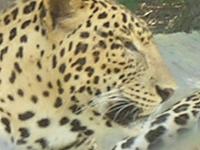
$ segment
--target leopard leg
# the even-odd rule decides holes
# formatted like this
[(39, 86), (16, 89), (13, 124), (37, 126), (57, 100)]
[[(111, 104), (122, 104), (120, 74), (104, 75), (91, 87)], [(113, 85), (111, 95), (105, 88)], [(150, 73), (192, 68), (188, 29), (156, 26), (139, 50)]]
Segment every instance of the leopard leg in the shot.
[[(138, 136), (132, 137), (119, 142), (115, 146), (112, 150), (159, 150), (166, 146), (175, 145), (178, 143), (174, 142), (183, 137), (183, 135), (188, 135), (187, 133), (193, 132), (194, 129), (198, 123), (199, 118), (200, 114), (200, 92), (195, 92), (189, 96), (184, 99), (179, 101), (170, 108), (151, 120), (150, 120), (146, 123), (145, 123), (144, 127)], [(192, 147), (192, 144), (190, 148), (194, 149), (196, 145), (198, 148), (199, 144), (195, 145), (194, 141), (193, 140), (194, 145)], [(198, 130), (195, 130), (199, 132), (199, 128), (195, 128)], [(196, 142), (199, 143), (199, 141)]]

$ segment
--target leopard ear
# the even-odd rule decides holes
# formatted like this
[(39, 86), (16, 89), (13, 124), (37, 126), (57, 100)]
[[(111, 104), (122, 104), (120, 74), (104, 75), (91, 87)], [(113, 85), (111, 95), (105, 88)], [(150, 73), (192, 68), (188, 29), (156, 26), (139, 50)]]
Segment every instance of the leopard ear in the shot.
[(54, 26), (60, 22), (61, 21), (65, 19), (73, 17), (73, 16), (76, 12), (76, 11), (82, 7), (84, 7), (84, 2), (81, 0), (44, 0), (44, 2), (45, 8), (48, 13), (46, 20), (47, 24), (50, 25)]

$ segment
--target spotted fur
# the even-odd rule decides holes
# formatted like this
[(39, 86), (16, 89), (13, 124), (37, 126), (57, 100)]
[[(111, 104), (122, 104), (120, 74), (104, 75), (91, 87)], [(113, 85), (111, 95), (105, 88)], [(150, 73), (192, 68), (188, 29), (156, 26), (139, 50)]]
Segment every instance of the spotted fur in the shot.
[[(113, 149), (114, 150), (160, 150), (164, 147), (167, 147), (167, 149), (172, 149), (171, 145), (175, 145), (174, 146), (178, 143), (177, 141), (190, 132), (196, 128), (194, 132), (200, 133), (199, 132), (199, 126), (198, 128), (200, 113), (200, 92), (195, 92), (186, 98), (180, 101), (179, 101), (175, 104), (169, 109), (165, 111), (156, 117), (146, 122), (143, 128), (138, 135), (127, 139), (118, 143)], [(184, 144), (186, 148), (182, 147), (183, 150), (184, 149), (197, 149), (199, 141), (199, 140), (192, 139), (192, 141), (189, 141)], [(193, 143), (191, 147), (188, 148), (189, 143)], [(177, 147), (181, 147), (182, 146), (175, 146)], [(178, 149), (174, 147), (173, 149)]]
[(13, 145), (15, 149), (26, 150), (67, 150), (77, 149), (84, 150), (97, 148), (103, 150), (105, 145), (104, 141), (114, 134), (121, 135), (127, 135), (127, 126), (150, 115), (161, 103), (169, 98), (175, 88), (175, 84), (162, 59), (156, 46), (153, 41), (152, 34), (148, 29), (144, 21), (138, 18), (128, 10), (114, 1), (109, 0), (18, 0), (15, 4), (0, 14), (0, 121), (0, 136), (9, 144)]

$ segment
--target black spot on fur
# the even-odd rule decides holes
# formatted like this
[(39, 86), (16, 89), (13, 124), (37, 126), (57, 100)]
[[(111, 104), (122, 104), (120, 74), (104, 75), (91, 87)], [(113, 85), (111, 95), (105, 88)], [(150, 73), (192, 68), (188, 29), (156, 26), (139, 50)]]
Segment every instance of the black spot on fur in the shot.
[(94, 134), (94, 131), (89, 129), (84, 132), (84, 133), (86, 136), (90, 136)]
[(195, 118), (199, 113), (199, 111), (193, 110), (192, 113)]
[(111, 8), (112, 10), (116, 10), (119, 9), (115, 6), (112, 6)]
[(23, 47), (21, 45), (18, 49), (18, 53), (17, 51), (16, 56), (18, 58), (23, 58)]
[(157, 124), (159, 124), (165, 122), (170, 115), (171, 114), (166, 113), (164, 114), (163, 114), (157, 117), (156, 120), (151, 123), (151, 126), (153, 126)]
[(122, 13), (122, 20), (125, 24), (127, 22), (127, 18), (126, 14)]
[(57, 58), (55, 54), (52, 59), (52, 68), (55, 68), (57, 64)]
[(11, 11), (13, 21), (14, 20), (16, 20), (19, 10), (20, 9), (16, 8), (15, 9)]
[(153, 143), (157, 141), (157, 139), (158, 141), (160, 137), (166, 132), (166, 128), (162, 126), (160, 126), (154, 129), (149, 131), (145, 136), (145, 137), (149, 143)]
[(38, 60), (36, 66), (37, 64), (38, 69), (42, 69), (42, 65), (40, 61), (41, 60)]
[(30, 134), (27, 128), (19, 128), (20, 135), (22, 138), (26, 138), (30, 136)]
[(97, 63), (100, 59), (100, 52), (99, 51), (95, 51), (91, 54), (93, 54), (94, 62), (95, 63)]
[(57, 97), (54, 104), (54, 107), (57, 108), (61, 107), (63, 103), (61, 98), (59, 97)]
[(186, 101), (196, 101), (200, 99), (194, 94), (195, 95), (192, 95), (188, 97), (187, 97)]
[(99, 78), (100, 80), (99, 76), (95, 76), (93, 82), (94, 84), (98, 84), (99, 82)]
[(59, 122), (59, 123), (61, 126), (67, 124), (69, 121), (70, 120), (66, 117), (62, 117)]
[(91, 25), (92, 25), (90, 20), (87, 20), (86, 25), (87, 28), (91, 27)]
[(100, 1), (98, 2), (105, 8), (107, 8), (107, 6), (104, 2)]
[(9, 40), (13, 40), (16, 36), (17, 34), (17, 28), (14, 27), (14, 28), (10, 30)]
[(64, 82), (68, 82), (69, 81), (71, 77), (71, 73), (69, 73), (65, 75), (64, 78)]
[(22, 89), (18, 89), (17, 92), (17, 94), (21, 97), (25, 96), (24, 95), (24, 93)]
[(63, 57), (65, 54), (65, 48), (62, 48), (60, 51), (60, 57)]
[(126, 142), (121, 145), (123, 149), (130, 148), (130, 146), (134, 143), (135, 137), (133, 137), (128, 139), (127, 138)]
[(21, 29), (25, 29), (31, 24), (31, 20), (27, 20), (23, 22), (21, 26)]
[(198, 102), (194, 104), (196, 105), (192, 108), (199, 109), (200, 107), (200, 102)]
[(76, 104), (72, 105), (69, 109), (73, 112), (71, 113), (80, 114), (81, 112), (81, 107), (80, 107)]
[(22, 71), (21, 67), (20, 67), (19, 63), (15, 62), (14, 65), (15, 70), (19, 73), (23, 72)]
[(23, 12), (24, 14), (28, 14), (32, 12), (33, 11), (34, 11), (36, 4), (36, 3), (37, 2), (33, 1), (31, 2), (27, 5), (24, 7)]
[(17, 145), (23, 145), (27, 143), (27, 141), (23, 139), (19, 139), (18, 141), (17, 139)]
[(8, 47), (6, 45), (6, 47), (0, 50), (0, 61), (3, 61), (4, 56), (8, 51)]
[(42, 77), (41, 76), (37, 74), (36, 76), (36, 80), (39, 82), (42, 82)]
[(60, 65), (59, 68), (59, 72), (63, 74), (65, 72), (66, 68), (66, 64), (64, 63)]
[(28, 40), (27, 36), (26, 35), (22, 35), (20, 38), (20, 42), (22, 43), (26, 43)]
[(98, 19), (104, 19), (109, 15), (105, 12), (102, 12), (104, 13), (101, 13), (98, 15)]
[(105, 42), (106, 41), (100, 40), (99, 43), (99, 47), (105, 49), (107, 48), (107, 46)]
[(0, 119), (2, 120), (1, 121), (4, 126), (5, 126), (5, 130), (7, 133), (11, 133), (10, 120), (4, 117)]
[(6, 15), (3, 20), (5, 25), (7, 25), (11, 22), (10, 15)]
[(43, 93), (42, 93), (44, 97), (49, 97), (50, 94), (49, 91), (43, 91)]
[(69, 44), (68, 51), (71, 51), (73, 46), (73, 42), (70, 42)]
[(76, 119), (74, 119), (71, 123), (72, 129), (71, 127), (71, 131), (75, 132), (83, 130), (87, 129), (86, 128), (85, 126), (82, 126), (80, 121)]
[(48, 144), (47, 140), (43, 138), (39, 138), (41, 139), (37, 139), (35, 142), (35, 143), (39, 143), (42, 148), (43, 149), (47, 148), (47, 144)]
[(47, 14), (47, 11), (43, 5), (40, 9), (41, 9), (40, 13), (39, 17), (40, 15), (40, 18), (44, 18)]
[(14, 97), (12, 95), (8, 94), (7, 97), (10, 101), (14, 101)]
[(112, 50), (121, 48), (122, 46), (121, 45), (116, 43), (112, 43), (111, 48)]
[(106, 28), (109, 28), (110, 27), (110, 23), (108, 22), (106, 22), (102, 25)]
[(37, 123), (39, 127), (44, 128), (48, 127), (50, 124), (50, 120), (48, 118), (44, 118), (44, 119), (39, 120)]
[(31, 111), (27, 111), (18, 115), (19, 120), (24, 121), (31, 119), (35, 114)]
[(105, 125), (110, 128), (112, 127), (112, 123), (110, 121), (106, 121)]
[(89, 37), (90, 33), (89, 35), (89, 32), (81, 32), (80, 37), (84, 39)]
[(82, 68), (86, 63), (86, 58), (84, 57), (80, 58), (79, 58), (70, 66), (75, 67), (76, 65), (77, 68), (75, 69), (79, 71), (83, 69)]
[(35, 105), (38, 101), (38, 97), (34, 95), (31, 96), (31, 100)]
[(16, 73), (13, 71), (12, 71), (10, 76), (9, 79), (10, 83), (13, 84), (15, 82), (16, 78)]
[(186, 125), (189, 118), (189, 115), (185, 113), (186, 114), (182, 114), (174, 118), (176, 119), (174, 120), (176, 124), (177, 123), (179, 125)]
[(81, 86), (78, 90), (79, 93), (83, 93), (85, 90), (85, 86)]
[(99, 30), (98, 35), (99, 35), (104, 38), (106, 38), (110, 35), (106, 32), (101, 31), (101, 33)]
[(4, 34), (0, 33), (0, 46), (3, 42), (3, 35)]
[(94, 74), (94, 68), (89, 66), (84, 70), (88, 73), (89, 78), (90, 77)]
[(179, 113), (187, 110), (190, 105), (188, 104), (183, 104), (179, 106), (178, 106), (173, 110), (175, 113)]
[(76, 55), (80, 53), (81, 51), (81, 53), (85, 53), (88, 47), (88, 44), (80, 42), (79, 42), (76, 47), (74, 54)]

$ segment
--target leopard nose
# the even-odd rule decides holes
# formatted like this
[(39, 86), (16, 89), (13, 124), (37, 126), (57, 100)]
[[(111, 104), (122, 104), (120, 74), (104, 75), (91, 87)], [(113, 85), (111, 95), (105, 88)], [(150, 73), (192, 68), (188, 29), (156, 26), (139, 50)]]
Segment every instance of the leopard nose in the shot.
[(166, 88), (162, 89), (160, 86), (156, 86), (156, 91), (160, 96), (162, 98), (162, 102), (166, 101), (167, 100), (173, 95), (174, 91), (174, 90), (170, 88)]

